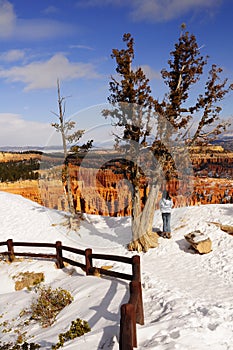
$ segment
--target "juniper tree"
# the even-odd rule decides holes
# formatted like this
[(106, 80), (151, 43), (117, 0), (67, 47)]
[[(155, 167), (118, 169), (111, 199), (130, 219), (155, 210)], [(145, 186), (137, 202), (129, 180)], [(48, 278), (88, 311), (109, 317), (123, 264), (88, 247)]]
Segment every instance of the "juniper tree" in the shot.
[[(201, 55), (195, 36), (185, 32), (183, 26), (182, 31), (168, 62), (169, 69), (163, 69), (161, 73), (168, 90), (161, 102), (152, 97), (149, 82), (141, 68), (133, 69), (132, 65), (134, 57), (134, 41), (130, 33), (124, 34), (123, 40), (126, 44), (126, 49), (113, 49), (111, 57), (116, 60), (116, 67), (117, 77), (111, 77), (108, 100), (114, 108), (103, 111), (103, 116), (112, 118), (116, 126), (122, 128), (122, 135), (116, 135), (116, 144), (126, 144), (125, 155), (129, 152), (131, 157), (130, 180), (133, 187), (132, 206), (132, 241), (129, 245), (129, 249), (146, 250), (154, 244), (151, 234), (156, 201), (160, 183), (161, 169), (166, 179), (174, 175), (177, 161), (176, 156), (179, 152), (179, 142), (184, 140), (187, 146), (191, 146), (199, 142), (206, 142), (221, 132), (227, 127), (228, 123), (218, 119), (221, 108), (218, 104), (231, 89), (233, 85), (227, 85), (227, 79), (220, 81), (220, 74), (223, 70), (212, 64), (203, 93), (194, 98), (190, 99), (191, 89), (202, 77), (208, 58)], [(140, 201), (140, 179), (143, 172), (137, 160), (137, 156), (141, 151), (142, 147), (149, 149), (161, 166), (151, 173), (144, 209)], [(156, 135), (152, 134), (152, 129), (156, 125), (157, 130)], [(190, 104), (191, 99), (196, 102)]]
[[(108, 99), (109, 103), (113, 106), (112, 110), (104, 110), (102, 114), (106, 117), (110, 116), (116, 121), (115, 125), (122, 128), (123, 132), (122, 136), (115, 135), (116, 144), (118, 148), (124, 149), (124, 157), (129, 160), (128, 166), (129, 168), (129, 180), (133, 186), (132, 201), (132, 240), (136, 246), (131, 249), (147, 249), (146, 246), (153, 246), (157, 243), (152, 241), (152, 236), (150, 236), (153, 217), (148, 213), (147, 208), (155, 207), (156, 192), (157, 188), (152, 187), (151, 196), (148, 196), (143, 212), (141, 208), (140, 180), (143, 172), (140, 159), (141, 151), (147, 144), (147, 139), (151, 132), (151, 124), (153, 117), (154, 100), (151, 95), (151, 89), (149, 85), (149, 81), (141, 68), (133, 70), (132, 65), (134, 57), (134, 40), (129, 33), (123, 35), (123, 40), (126, 44), (127, 48), (121, 50), (113, 49), (111, 58), (115, 58), (117, 66), (116, 71), (121, 80), (119, 81), (115, 78), (111, 76), (110, 89), (111, 94)], [(124, 142), (125, 146), (121, 146)]]

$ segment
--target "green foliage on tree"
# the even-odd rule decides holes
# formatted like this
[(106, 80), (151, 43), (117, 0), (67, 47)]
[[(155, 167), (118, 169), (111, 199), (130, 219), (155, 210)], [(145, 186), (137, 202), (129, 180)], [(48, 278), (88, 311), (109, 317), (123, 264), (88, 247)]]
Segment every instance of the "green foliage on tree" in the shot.
[[(111, 57), (115, 58), (117, 66), (116, 71), (120, 77), (120, 81), (112, 76), (110, 84), (110, 95), (108, 98), (109, 103), (113, 105), (113, 110), (104, 110), (102, 114), (106, 117), (110, 116), (117, 120), (115, 124), (123, 128), (124, 136), (120, 139), (131, 140), (145, 145), (146, 138), (150, 133), (151, 129), (150, 122), (150, 111), (153, 107), (154, 101), (151, 95), (151, 89), (149, 85), (149, 79), (147, 79), (143, 71), (140, 67), (133, 71), (132, 65), (134, 57), (134, 40), (129, 33), (123, 35), (123, 40), (126, 44), (127, 48), (122, 50), (114, 49), (113, 48)], [(118, 136), (115, 141), (121, 141)]]
[[(200, 49), (197, 43), (195, 36), (186, 31), (182, 31), (174, 50), (170, 53), (171, 57), (168, 62), (169, 70), (165, 69), (162, 70), (162, 77), (165, 83), (168, 87), (168, 92), (161, 103), (156, 103), (157, 111), (164, 116), (175, 129), (183, 130), (182, 136), (190, 146), (199, 143), (207, 143), (214, 140), (217, 136), (229, 126), (229, 122), (220, 120), (220, 113), (222, 108), (219, 104), (228, 92), (233, 89), (233, 84), (228, 84), (228, 78), (221, 80), (221, 74), (223, 70), (213, 63), (208, 73), (208, 77), (205, 83), (199, 85), (204, 87), (203, 91), (197, 96), (190, 97), (192, 89), (201, 79), (204, 73), (204, 69), (208, 62), (208, 56), (204, 58), (200, 53)], [(196, 129), (193, 125), (194, 121), (197, 125)]]

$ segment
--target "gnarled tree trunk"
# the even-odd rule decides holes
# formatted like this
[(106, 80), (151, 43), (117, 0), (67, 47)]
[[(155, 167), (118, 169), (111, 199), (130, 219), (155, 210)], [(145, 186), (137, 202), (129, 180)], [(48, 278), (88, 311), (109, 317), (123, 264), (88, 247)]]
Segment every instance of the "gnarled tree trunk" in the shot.
[(132, 226), (132, 241), (128, 245), (128, 250), (135, 250), (139, 252), (143, 251), (146, 252), (149, 248), (153, 248), (158, 246), (158, 236), (155, 232), (154, 234), (152, 229), (153, 225), (154, 213), (157, 199), (158, 195), (159, 187), (158, 183), (152, 184), (143, 210), (141, 208), (140, 194), (138, 186), (135, 189), (135, 193), (133, 205)]

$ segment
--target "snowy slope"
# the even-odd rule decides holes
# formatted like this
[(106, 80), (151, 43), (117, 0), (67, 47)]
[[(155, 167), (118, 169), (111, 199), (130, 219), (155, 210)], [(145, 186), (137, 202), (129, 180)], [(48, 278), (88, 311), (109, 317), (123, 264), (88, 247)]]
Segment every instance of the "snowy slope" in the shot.
[[(233, 299), (232, 295), (233, 279), (233, 237), (222, 231), (212, 222), (233, 225), (233, 204), (211, 205), (173, 209), (172, 218), (172, 229), (173, 235), (171, 240), (159, 238), (159, 247), (151, 250), (145, 254), (141, 253), (143, 295), (144, 304), (145, 326), (137, 326), (138, 349), (178, 350), (233, 350)], [(1, 283), (0, 288), (0, 323), (7, 320), (13, 329), (19, 327), (20, 320), (18, 316), (21, 310), (27, 307), (34, 296), (34, 292), (22, 291), (14, 291), (13, 276), (22, 271), (45, 272), (45, 283), (55, 288), (60, 287), (68, 289), (74, 297), (74, 301), (59, 314), (56, 321), (52, 327), (43, 329), (35, 323), (29, 326), (24, 326), (21, 332), (26, 332), (28, 341), (40, 343), (42, 349), (51, 349), (51, 345), (57, 342), (58, 334), (67, 330), (71, 321), (79, 317), (88, 321), (93, 331), (82, 337), (66, 343), (64, 349), (76, 350), (118, 349), (119, 322), (120, 318), (119, 307), (128, 300), (128, 282), (109, 278), (100, 278), (92, 276), (85, 276), (82, 270), (71, 266), (58, 270), (53, 262), (38, 260), (25, 260), (9, 264), (0, 260)], [(63, 213), (45, 208), (20, 196), (0, 192), (0, 202), (1, 242), (11, 238), (15, 241), (50, 242), (61, 240), (63, 244), (83, 249), (92, 248), (93, 252), (100, 253), (133, 256), (125, 247), (130, 238), (130, 218), (109, 218), (97, 216), (87, 216), (87, 221), (83, 221), (79, 234), (67, 231), (61, 224), (65, 219)], [(213, 245), (213, 252), (203, 255), (194, 254), (183, 236), (197, 228), (211, 238)], [(0, 326), (0, 342), (14, 341), (17, 335), (12, 332), (3, 333), (4, 326)], [(160, 212), (155, 211), (154, 226), (161, 229), (162, 223)], [(128, 273), (127, 267), (114, 262), (114, 269)], [(102, 261), (99, 266), (111, 263)], [(6, 248), (0, 247), (0, 251)]]

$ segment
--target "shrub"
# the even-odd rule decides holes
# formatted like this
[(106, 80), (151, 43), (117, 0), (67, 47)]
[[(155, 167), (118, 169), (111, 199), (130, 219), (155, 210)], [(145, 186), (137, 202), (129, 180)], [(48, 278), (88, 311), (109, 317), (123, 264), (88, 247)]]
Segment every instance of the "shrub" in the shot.
[(57, 315), (64, 307), (68, 305), (72, 302), (73, 298), (69, 291), (59, 288), (53, 290), (50, 286), (48, 287), (42, 286), (44, 287), (38, 287), (37, 291), (39, 294), (38, 299), (32, 302), (31, 307), (32, 319), (37, 320), (41, 323), (42, 327), (46, 327), (51, 326), (54, 322)]
[(55, 350), (63, 346), (65, 342), (76, 338), (81, 336), (90, 331), (91, 331), (91, 329), (87, 321), (79, 319), (74, 320), (76, 321), (72, 321), (70, 328), (67, 332), (59, 334), (59, 340), (57, 344), (52, 346), (52, 349)]
[(22, 345), (10, 343), (4, 343), (3, 346), (0, 342), (0, 350), (35, 350), (40, 348), (40, 345), (35, 343), (30, 343), (24, 342)]

